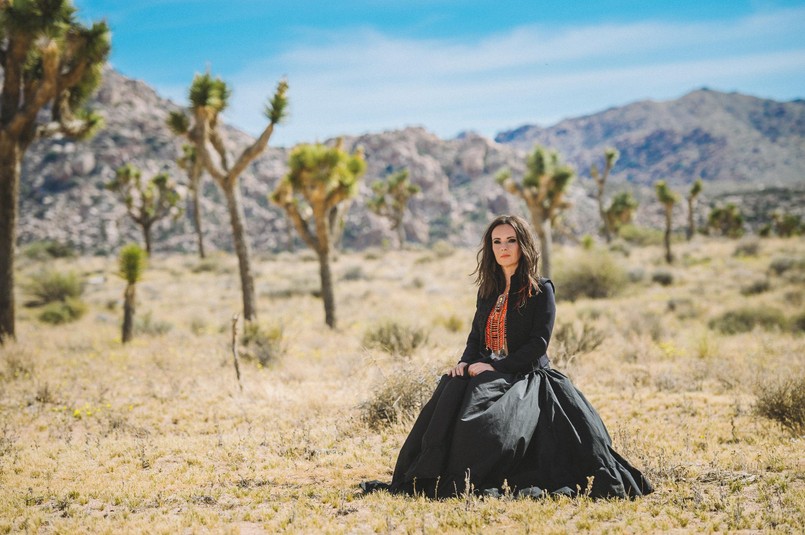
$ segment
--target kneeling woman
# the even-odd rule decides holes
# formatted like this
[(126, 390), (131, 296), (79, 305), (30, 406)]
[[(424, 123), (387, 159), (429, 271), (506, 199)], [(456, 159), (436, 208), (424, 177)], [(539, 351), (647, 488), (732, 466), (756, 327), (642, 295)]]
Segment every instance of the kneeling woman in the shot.
[(650, 483), (611, 447), (611, 440), (600, 416), (566, 376), (550, 368), (547, 351), (555, 318), (554, 286), (550, 280), (538, 278), (537, 267), (539, 254), (528, 223), (516, 216), (498, 216), (484, 234), (476, 271), (479, 288), (477, 306), (466, 348), (460, 361), (443, 376), (431, 399), (423, 408), (399, 454), (391, 484), (368, 482), (361, 484), (366, 491), (384, 488), (394, 493), (423, 494), (432, 498), (454, 496), (470, 490), (495, 494), (506, 488), (521, 496), (539, 496), (545, 493), (573, 495), (580, 490), (594, 497), (634, 497), (654, 491)]

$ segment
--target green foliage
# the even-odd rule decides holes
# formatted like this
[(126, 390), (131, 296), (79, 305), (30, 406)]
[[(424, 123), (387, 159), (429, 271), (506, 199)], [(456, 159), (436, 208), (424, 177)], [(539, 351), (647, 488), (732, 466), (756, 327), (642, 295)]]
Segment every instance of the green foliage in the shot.
[(703, 182), (701, 178), (697, 178), (692, 184), (689, 192), (688, 199), (694, 199), (700, 194), (703, 189)]
[(372, 429), (380, 429), (414, 418), (432, 393), (435, 387), (433, 370), (423, 370), (407, 365), (399, 368), (386, 377), (381, 384), (372, 389), (372, 397), (359, 406), (361, 420)]
[(226, 83), (219, 77), (214, 77), (209, 72), (202, 74), (196, 74), (191, 84), (189, 91), (189, 100), (193, 109), (208, 109), (216, 114), (226, 109), (228, 105), (231, 92)]
[(83, 286), (81, 281), (77, 274), (73, 272), (61, 272), (52, 268), (51, 270), (43, 270), (31, 276), (26, 288), (28, 292), (37, 298), (37, 304), (45, 304), (67, 300), (69, 298), (79, 298), (83, 291)]
[(670, 188), (665, 180), (660, 180), (655, 183), (655, 189), (659, 202), (665, 206), (667, 210), (671, 208), (679, 201), (679, 195)]
[(404, 325), (392, 320), (388, 320), (374, 327), (367, 329), (363, 338), (363, 344), (368, 348), (377, 348), (392, 354), (404, 356), (411, 356), (415, 349), (425, 344), (428, 339), (428, 334), (425, 329), (418, 327)]
[(768, 384), (761, 384), (758, 389), (757, 399), (754, 409), (756, 414), (775, 421), (794, 436), (798, 437), (805, 434), (805, 376), (801, 372), (798, 376), (785, 378), (776, 383)]
[(180, 135), (187, 133), (190, 127), (190, 118), (182, 111), (171, 111), (166, 122), (171, 131), (175, 134)]
[(590, 298), (605, 298), (617, 295), (625, 288), (628, 278), (624, 267), (613, 258), (607, 251), (593, 251), (577, 254), (570, 260), (564, 261), (553, 277), (556, 283), (557, 291), (557, 298), (562, 299), (574, 300), (585, 297)]
[(743, 223), (743, 217), (738, 207), (731, 203), (729, 203), (724, 206), (717, 206), (712, 208), (708, 216), (708, 221), (707, 225), (708, 229), (718, 235), (734, 238), (738, 238), (744, 234)]
[(39, 320), (45, 323), (56, 325), (72, 322), (82, 317), (87, 312), (87, 306), (81, 299), (70, 297), (62, 301), (57, 301), (49, 303), (42, 309), (38, 316)]
[(623, 226), (631, 223), (639, 204), (630, 191), (625, 191), (617, 194), (613, 197), (608, 208), (606, 209), (605, 214), (608, 223), (614, 232), (618, 233)]
[(71, 246), (52, 240), (30, 242), (23, 250), (22, 254), (26, 257), (32, 260), (42, 261), (57, 258), (72, 258), (76, 256), (76, 252)]
[(283, 341), (284, 332), (281, 326), (263, 326), (255, 322), (246, 322), (241, 338), (242, 349), (240, 354), (243, 358), (257, 361), (262, 366), (266, 366), (273, 362), (277, 361), (285, 351)]
[(288, 97), (287, 96), (288, 84), (287, 80), (284, 79), (279, 81), (275, 93), (266, 105), (264, 112), (265, 115), (269, 120), (271, 124), (280, 124), (287, 116)]
[(653, 273), (651, 277), (652, 282), (657, 283), (663, 286), (670, 286), (673, 282), (674, 278), (672, 272), (665, 270), (658, 270)]
[(788, 213), (784, 213), (780, 211), (775, 211), (772, 215), (772, 227), (775, 233), (781, 237), (790, 237), (799, 236), (805, 233), (805, 224), (803, 224), (801, 216)]
[(595, 240), (590, 234), (586, 234), (582, 236), (580, 242), (581, 246), (584, 250), (589, 251), (593, 249), (595, 245)]
[(147, 255), (145, 251), (136, 244), (128, 244), (122, 248), (119, 254), (118, 265), (118, 274), (130, 284), (134, 284), (141, 279), (147, 264)]
[(788, 322), (784, 313), (780, 310), (763, 306), (746, 307), (728, 311), (716, 318), (712, 319), (709, 323), (709, 327), (725, 334), (735, 334), (753, 331), (754, 327), (759, 327), (765, 330), (786, 330), (788, 326)]
[[(516, 182), (508, 169), (501, 170), (496, 176), (496, 181), (504, 187), (509, 193), (516, 194), (523, 198), (532, 210), (535, 209), (544, 216), (543, 221), (554, 221), (560, 212), (571, 205), (564, 199), (564, 195), (569, 185), (575, 177), (575, 170), (570, 166), (563, 163), (557, 151), (537, 145), (529, 155), (526, 162), (526, 172), (522, 179), (521, 183)], [(540, 228), (542, 221), (532, 221), (535, 227)]]

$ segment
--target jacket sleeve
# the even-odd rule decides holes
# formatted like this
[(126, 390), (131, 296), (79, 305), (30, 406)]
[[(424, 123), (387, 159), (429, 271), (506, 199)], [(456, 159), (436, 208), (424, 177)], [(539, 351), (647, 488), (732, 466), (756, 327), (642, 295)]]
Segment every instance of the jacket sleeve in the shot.
[(476, 309), (472, 324), (471, 332), (468, 337), (465, 349), (461, 358), (460, 362), (472, 363), (481, 360), (481, 330), (484, 324), (483, 318), (479, 318), (482, 314), (480, 310), (480, 295), (476, 301)]
[(492, 366), (499, 372), (508, 373), (523, 373), (530, 372), (541, 356), (546, 354), (555, 320), (556, 310), (554, 289), (552, 281), (547, 281), (541, 285), (541, 291), (536, 297), (536, 308), (528, 339), (524, 345), (504, 359), (492, 362)]

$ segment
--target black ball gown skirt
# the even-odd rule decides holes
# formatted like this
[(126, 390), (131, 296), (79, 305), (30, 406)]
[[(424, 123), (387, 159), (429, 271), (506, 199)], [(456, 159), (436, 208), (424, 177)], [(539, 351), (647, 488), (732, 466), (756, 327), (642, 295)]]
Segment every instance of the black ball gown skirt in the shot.
[(432, 397), (421, 411), (399, 454), (391, 484), (367, 481), (361, 485), (365, 492), (384, 488), (393, 493), (420, 494), (433, 498), (456, 496), (467, 491), (495, 495), (509, 489), (514, 495), (538, 497), (550, 494), (574, 495), (579, 492), (595, 497), (634, 497), (652, 493), (653, 487), (641, 473), (612, 449), (610, 437), (598, 413), (565, 375), (552, 369), (541, 369), (524, 375), (487, 371), (475, 377), (442, 377)]

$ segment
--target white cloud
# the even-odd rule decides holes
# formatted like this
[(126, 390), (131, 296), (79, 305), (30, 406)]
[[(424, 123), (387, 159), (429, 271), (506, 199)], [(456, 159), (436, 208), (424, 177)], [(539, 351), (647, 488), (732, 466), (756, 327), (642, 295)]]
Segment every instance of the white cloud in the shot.
[(565, 117), (587, 113), (643, 98), (672, 98), (699, 86), (764, 93), (775, 98), (794, 98), (805, 85), (805, 44), (798, 34), (805, 25), (805, 9), (791, 9), (751, 16), (729, 23), (718, 21), (691, 24), (652, 22), (553, 29), (527, 25), (471, 43), (433, 39), (419, 40), (395, 38), (369, 29), (333, 32), (317, 40), (317, 45), (296, 46), (279, 56), (256, 61), (230, 80), (235, 90), (228, 118), (235, 124), (255, 134), (265, 126), (261, 108), (281, 75), (289, 76), (292, 118), (275, 133), (280, 144), (323, 139), (344, 133), (353, 134), (420, 124), (443, 136), (451, 136), (463, 129), (476, 129), (489, 136), (499, 130), (528, 122), (548, 124)]

